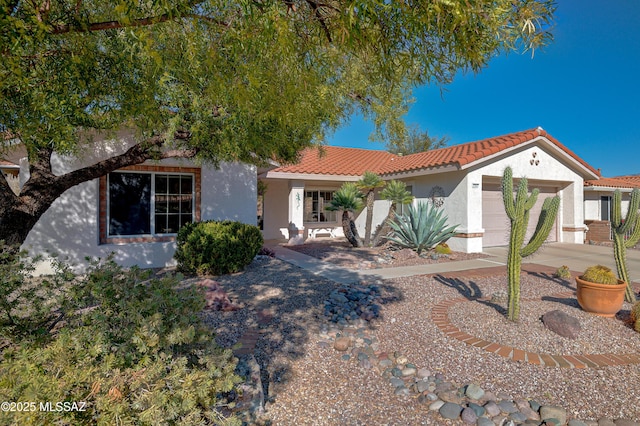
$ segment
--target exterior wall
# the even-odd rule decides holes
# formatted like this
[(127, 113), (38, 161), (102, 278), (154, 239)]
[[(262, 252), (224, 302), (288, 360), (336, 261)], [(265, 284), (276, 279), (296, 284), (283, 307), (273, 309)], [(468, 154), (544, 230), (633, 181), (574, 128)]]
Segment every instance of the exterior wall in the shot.
[[(475, 183), (486, 181), (487, 179), (499, 182), (506, 167), (510, 166), (513, 171), (514, 178), (528, 177), (530, 190), (537, 184), (542, 185), (553, 185), (558, 187), (561, 204), (558, 216), (558, 226), (561, 231), (558, 236), (558, 240), (562, 242), (582, 243), (584, 239), (583, 178), (558, 159), (544, 147), (537, 145), (533, 145), (521, 150), (507, 153), (490, 162), (469, 171), (467, 177), (467, 184), (472, 186), (469, 191), (482, 190), (473, 187)], [(481, 198), (479, 204), (470, 201), (467, 206), (467, 213), (470, 218), (482, 216), (477, 213), (481, 208)], [(475, 221), (473, 229), (478, 226)], [(538, 200), (539, 204), (544, 200)]]
[[(59, 197), (30, 232), (23, 246), (33, 255), (42, 254), (57, 254), (60, 259), (72, 264), (78, 272), (87, 267), (86, 256), (103, 258), (114, 252), (116, 261), (124, 266), (137, 265), (144, 268), (171, 266), (175, 264), (173, 257), (176, 243), (172, 241), (164, 242), (109, 244), (99, 244), (98, 178), (76, 186), (68, 190)], [(256, 224), (256, 174), (255, 167), (241, 164), (221, 163), (219, 171), (207, 165), (202, 166), (202, 185), (201, 216), (202, 220), (219, 220), (230, 219), (252, 224)], [(54, 174), (62, 174), (76, 169), (112, 154), (109, 148), (101, 147), (100, 154), (77, 160), (55, 156), (52, 162)], [(194, 166), (190, 162), (177, 160), (162, 161), (159, 165), (183, 166)], [(28, 168), (23, 160), (21, 173), (26, 179), (28, 175)], [(47, 273), (46, 262), (40, 272)]]
[[(601, 196), (613, 196), (613, 190), (603, 190), (601, 191), (588, 189), (584, 191), (584, 213), (585, 221), (593, 221), (591, 220), (599, 221), (602, 219), (601, 204)], [(622, 193), (622, 198), (621, 209), (623, 217), (626, 215), (629, 205), (630, 193), (628, 190)]]
[(263, 234), (265, 240), (272, 239), (288, 239), (288, 200), (289, 186), (287, 180), (266, 179), (267, 189), (264, 198), (264, 211)]

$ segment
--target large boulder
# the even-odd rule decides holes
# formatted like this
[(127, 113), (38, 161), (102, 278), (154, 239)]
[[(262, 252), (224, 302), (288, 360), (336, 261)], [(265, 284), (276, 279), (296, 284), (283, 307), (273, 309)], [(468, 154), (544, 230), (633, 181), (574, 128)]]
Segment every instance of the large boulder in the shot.
[(542, 317), (542, 321), (547, 328), (552, 331), (561, 336), (572, 339), (576, 339), (582, 328), (578, 320), (562, 311), (558, 310), (554, 310), (544, 314)]

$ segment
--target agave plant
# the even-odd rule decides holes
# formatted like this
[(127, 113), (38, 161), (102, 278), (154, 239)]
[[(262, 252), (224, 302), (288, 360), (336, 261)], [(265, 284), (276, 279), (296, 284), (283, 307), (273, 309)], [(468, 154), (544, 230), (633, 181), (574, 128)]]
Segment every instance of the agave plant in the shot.
[(397, 216), (390, 224), (393, 230), (393, 234), (387, 239), (403, 247), (413, 249), (419, 254), (424, 250), (428, 250), (436, 245), (449, 239), (455, 234), (458, 225), (446, 226), (448, 218), (443, 211), (435, 207), (431, 207), (427, 202), (417, 202), (417, 206), (409, 205), (407, 213)]

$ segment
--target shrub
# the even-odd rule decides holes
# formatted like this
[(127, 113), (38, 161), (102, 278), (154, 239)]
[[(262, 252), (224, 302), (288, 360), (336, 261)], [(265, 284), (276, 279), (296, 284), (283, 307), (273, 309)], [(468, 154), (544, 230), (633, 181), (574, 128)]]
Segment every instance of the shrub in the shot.
[(446, 223), (448, 219), (441, 209), (429, 206), (426, 202), (418, 202), (417, 206), (409, 205), (407, 213), (402, 215), (398, 215), (390, 224), (393, 230), (393, 234), (387, 239), (403, 247), (414, 249), (419, 255), (423, 250), (427, 250), (438, 244), (447, 240), (453, 236), (458, 225), (446, 227)]
[(29, 259), (27, 251), (18, 251), (0, 241), (0, 336), (11, 341), (24, 338), (36, 339), (47, 338), (49, 329), (60, 315), (58, 310), (66, 287), (65, 284), (74, 278), (68, 267), (58, 262), (53, 263), (55, 274), (34, 280), (31, 275), (35, 269), (34, 263), (40, 259)]
[[(45, 343), (34, 343), (27, 340), (17, 341), (4, 349), (0, 370), (0, 398), (4, 401), (36, 401), (37, 410), (25, 412), (0, 412), (0, 424), (38, 425), (43, 424), (105, 425), (118, 424), (239, 424), (236, 418), (224, 418), (220, 413), (221, 395), (232, 390), (239, 381), (234, 372), (236, 360), (230, 350), (223, 350), (216, 345), (210, 332), (197, 317), (205, 302), (201, 293), (195, 288), (178, 289), (179, 277), (169, 276), (162, 279), (148, 279), (148, 274), (134, 268), (126, 272), (109, 259), (100, 263), (94, 262), (85, 277), (79, 280), (60, 308), (65, 314), (65, 324)], [(49, 411), (40, 409), (40, 402), (77, 404), (75, 411)]]
[(178, 231), (175, 258), (178, 263), (178, 270), (190, 274), (211, 274), (218, 275), (237, 272), (241, 270), (250, 263), (260, 250), (264, 242), (260, 230), (255, 226), (232, 221), (207, 221), (185, 225)]

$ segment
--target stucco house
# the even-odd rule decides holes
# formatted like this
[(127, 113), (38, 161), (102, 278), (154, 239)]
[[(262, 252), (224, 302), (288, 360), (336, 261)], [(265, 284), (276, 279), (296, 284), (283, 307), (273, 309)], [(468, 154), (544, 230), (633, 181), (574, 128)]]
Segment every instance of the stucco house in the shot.
[[(334, 147), (306, 150), (297, 164), (265, 170), (257, 176), (268, 186), (264, 198), (264, 235), (266, 239), (288, 239), (291, 245), (322, 234), (334, 236), (341, 235), (339, 216), (324, 209), (334, 193), (344, 182), (359, 180), (365, 171), (375, 172), (385, 180), (397, 179), (404, 181), (417, 200), (426, 200), (443, 207), (451, 224), (458, 224), (457, 235), (448, 242), (452, 249), (465, 252), (480, 252), (487, 247), (507, 244), (508, 219), (504, 210), (500, 188), (500, 180), (506, 166), (511, 166), (515, 178), (527, 177), (530, 188), (537, 187), (541, 192), (539, 200), (532, 212), (529, 227), (531, 233), (535, 227), (543, 198), (558, 194), (561, 199), (560, 210), (548, 240), (583, 244), (586, 229), (584, 221), (584, 182), (598, 180), (600, 173), (540, 127), (511, 134), (410, 155), (401, 156), (382, 151)], [(374, 207), (374, 227), (382, 221), (388, 211), (388, 201), (377, 200)], [(356, 221), (362, 232), (365, 214), (361, 212)]]
[[(124, 266), (161, 267), (174, 265), (175, 238), (177, 230), (184, 223), (193, 221), (230, 219), (252, 224), (256, 224), (256, 166), (238, 163), (221, 163), (218, 170), (211, 165), (179, 159), (171, 159), (124, 168), (101, 178), (80, 184), (68, 190), (54, 202), (31, 231), (23, 245), (32, 255), (54, 253), (80, 270), (87, 266), (86, 256), (106, 258), (113, 251), (116, 261)], [(53, 173), (62, 174), (125, 151), (134, 143), (128, 133), (122, 132), (113, 139), (94, 141), (94, 149), (81, 158), (70, 158), (53, 155)], [(28, 163), (23, 151), (17, 147), (5, 155), (3, 170), (16, 172), (16, 164), (19, 164), (19, 181), (25, 183), (29, 174)]]
[(607, 178), (602, 178), (595, 180), (589, 180), (585, 181), (584, 193), (585, 213), (585, 223), (589, 229), (586, 235), (587, 241), (600, 242), (607, 241), (611, 241), (611, 228), (610, 224), (612, 201), (612, 195), (615, 190), (620, 190), (622, 197), (621, 210), (624, 218), (628, 209), (630, 196), (631, 191), (635, 188), (640, 188), (640, 175), (630, 175)]

